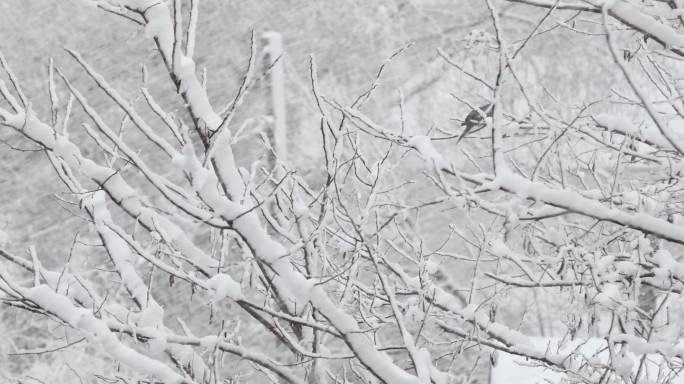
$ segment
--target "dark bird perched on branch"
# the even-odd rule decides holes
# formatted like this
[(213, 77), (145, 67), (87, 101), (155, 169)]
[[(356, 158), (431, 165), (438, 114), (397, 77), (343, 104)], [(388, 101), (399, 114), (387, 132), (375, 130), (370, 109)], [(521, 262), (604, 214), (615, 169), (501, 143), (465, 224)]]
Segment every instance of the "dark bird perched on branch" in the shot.
[(484, 115), (491, 118), (493, 115), (493, 106), (490, 104), (486, 104), (481, 106), (477, 109), (472, 109), (467, 115), (461, 125), (465, 127), (463, 131), (457, 140), (456, 144), (458, 144), (467, 134), (474, 133), (484, 128), (486, 124), (483, 118), (483, 114)]

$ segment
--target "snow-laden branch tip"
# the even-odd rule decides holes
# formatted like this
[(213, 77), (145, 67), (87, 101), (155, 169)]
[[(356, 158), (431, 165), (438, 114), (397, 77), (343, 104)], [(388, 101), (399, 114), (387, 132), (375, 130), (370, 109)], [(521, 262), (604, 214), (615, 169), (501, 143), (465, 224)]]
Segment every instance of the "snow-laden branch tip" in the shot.
[(437, 150), (432, 143), (432, 141), (428, 136), (422, 135), (416, 135), (409, 139), (406, 144), (416, 150), (424, 160), (435, 167), (440, 170), (450, 170), (451, 164)]
[(226, 298), (229, 298), (233, 300), (240, 300), (245, 298), (242, 293), (240, 284), (233, 280), (231, 276), (221, 273), (215, 275), (206, 281), (206, 286), (214, 291), (214, 294), (211, 300), (211, 303), (217, 303)]

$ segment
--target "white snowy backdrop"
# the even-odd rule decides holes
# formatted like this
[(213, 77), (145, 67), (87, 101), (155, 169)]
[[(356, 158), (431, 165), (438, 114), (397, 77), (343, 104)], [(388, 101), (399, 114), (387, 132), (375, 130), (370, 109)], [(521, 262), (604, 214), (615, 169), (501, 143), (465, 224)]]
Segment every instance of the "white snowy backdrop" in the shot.
[(89, 1), (5, 0), (0, 3), (0, 296), (0, 382), (49, 383), (505, 383), (528, 382), (617, 383), (677, 383), (684, 353), (681, 339), (684, 225), (681, 181), (684, 150), (684, 104), (681, 96), (684, 48), (684, 5), (678, 1), (498, 1), (301, 1), (141, 0)]

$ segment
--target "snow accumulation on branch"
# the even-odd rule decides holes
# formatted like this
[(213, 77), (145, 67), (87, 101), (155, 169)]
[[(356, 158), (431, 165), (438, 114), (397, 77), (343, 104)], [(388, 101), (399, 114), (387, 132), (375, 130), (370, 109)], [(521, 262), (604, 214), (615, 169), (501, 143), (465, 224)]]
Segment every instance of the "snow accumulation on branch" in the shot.
[(188, 239), (187, 234), (166, 217), (153, 209), (146, 203), (140, 192), (127, 183), (120, 173), (113, 169), (96, 163), (82, 155), (80, 149), (65, 136), (39, 120), (32, 112), (27, 113), (22, 111), (16, 114), (0, 109), (0, 114), (7, 124), (64, 160), (72, 169), (76, 170), (91, 180), (106, 191), (110, 198), (132, 217), (136, 218), (140, 223), (150, 230), (160, 233), (169, 243), (174, 245), (200, 269), (205, 271), (211, 268), (215, 268), (216, 261), (212, 259)]
[[(160, 234), (171, 244), (177, 245), (182, 253), (187, 256), (196, 256), (197, 260), (190, 261), (200, 262), (201, 270), (214, 269), (215, 261), (208, 257), (187, 238), (185, 233), (163, 215), (147, 207), (139, 198), (138, 192), (128, 185), (118, 172), (97, 164), (81, 155), (80, 150), (64, 136), (54, 130), (49, 126), (41, 122), (31, 113), (27, 115), (23, 112), (14, 115), (0, 108), (0, 112), (6, 124), (10, 125), (50, 151), (64, 161), (66, 167), (73, 167), (103, 187), (110, 197), (130, 214), (154, 232)], [(109, 252), (119, 269), (121, 278), (128, 290), (138, 303), (148, 305), (148, 288), (139, 278), (131, 265), (127, 245), (122, 241), (125, 237), (110, 220), (104, 204), (104, 196), (102, 192), (97, 192), (92, 209), (93, 209), (98, 230), (102, 235)], [(214, 300), (219, 300), (227, 296), (240, 300), (239, 289), (231, 288), (235, 285), (225, 284), (226, 280), (217, 278), (211, 282), (224, 282), (214, 287), (216, 294)], [(153, 307), (162, 315), (155, 315), (156, 320), (151, 323), (148, 315), (145, 320), (137, 315), (146, 324), (160, 324), (164, 311), (157, 305), (153, 303)], [(196, 375), (202, 376), (203, 360), (193, 357), (193, 366)], [(177, 351), (172, 347), (173, 354), (183, 356), (189, 354), (181, 350)], [(147, 307), (143, 313), (152, 314), (151, 310)], [(84, 107), (90, 109), (86, 101), (82, 98)], [(92, 109), (92, 116), (98, 116)], [(102, 128), (105, 124), (99, 119)], [(197, 282), (199, 286), (204, 286), (201, 282)], [(125, 149), (125, 143), (120, 143)], [(130, 317), (124, 314), (122, 318)], [(216, 275), (219, 277), (228, 275)]]
[(205, 283), (207, 287), (215, 291), (214, 295), (211, 300), (211, 302), (216, 303), (228, 297), (234, 300), (239, 300), (245, 298), (242, 294), (240, 284), (236, 282), (227, 274), (216, 274)]
[[(8, 236), (0, 230), (0, 257), (27, 271), (34, 286), (27, 289), (0, 266), (0, 294), (17, 305), (52, 317), (81, 332), (93, 346), (141, 374), (166, 383), (209, 383), (220, 380), (219, 370), (239, 372), (245, 362), (256, 379), (297, 383), (355, 381), (412, 384), (466, 382), (496, 365), (496, 350), (586, 381), (641, 380), (637, 360), (656, 354), (669, 361), (658, 368), (669, 374), (683, 355), (672, 303), (684, 289), (684, 269), (679, 250), (684, 241), (681, 186), (682, 153), (668, 134), (680, 116), (674, 76), (647, 59), (638, 70), (624, 71), (633, 87), (640, 69), (661, 93), (652, 104), (642, 95), (628, 107), (647, 111), (660, 130), (639, 126), (619, 113), (599, 113), (603, 101), (580, 108), (555, 96), (553, 108), (534, 98), (527, 73), (508, 57), (530, 49), (527, 40), (548, 37), (538, 32), (556, 10), (586, 11), (614, 17), (678, 52), (684, 39), (667, 21), (629, 1), (513, 0), (549, 10), (525, 40), (509, 43), (504, 13), (493, 0), (486, 3), (496, 36), (482, 30), (473, 34), (499, 55), (496, 87), (483, 74), (470, 73), (491, 104), (479, 111), (484, 123), (470, 134), (436, 128), (441, 134), (426, 133), (406, 112), (413, 108), (400, 90), (398, 111), (401, 133), (392, 128), (396, 123), (372, 120), (378, 113), (369, 101), (389, 60), (383, 63), (370, 87), (349, 106), (322, 94), (313, 56), (310, 65), (315, 110), (325, 163), (293, 170), (284, 162), (267, 170), (261, 157), (250, 164), (233, 152), (242, 128), (231, 138), (233, 119), (248, 127), (262, 117), (245, 117), (240, 108), (249, 87), (258, 79), (254, 39), (248, 70), (233, 102), (222, 111), (214, 110), (193, 58), (198, 20), (198, 0), (114, 0), (92, 4), (143, 25), (147, 37), (153, 40), (183, 105), (182, 117), (166, 112), (145, 87), (140, 100), (147, 105), (161, 130), (76, 51), (67, 50), (100, 95), (124, 118), (119, 132), (107, 123), (108, 114), (95, 108), (99, 103), (49, 64), (50, 116), (41, 121), (2, 58), (9, 85), (0, 80), (0, 122), (41, 148), (68, 190), (71, 201), (83, 212), (98, 251), (90, 253), (74, 240), (73, 253), (106, 266), (88, 275), (72, 270), (71, 255), (60, 273), (44, 267), (32, 246), (26, 259), (5, 251)], [(559, 331), (574, 344), (600, 334), (604, 355), (586, 358), (576, 351), (549, 348)], [(65, 132), (80, 118), (99, 152), (93, 157)], [(283, 117), (288, 91), (280, 78), (273, 92)], [(433, 170), (413, 179), (415, 156), (414, 152)], [(70, 99), (66, 103), (56, 94), (55, 71)], [(280, 34), (271, 46), (273, 57), (284, 51)], [(461, 107), (480, 105), (453, 93)], [(182, 334), (165, 322), (177, 314)], [(483, 353), (490, 353), (490, 366), (477, 367)], [(471, 355), (475, 357), (471, 373), (461, 373)], [(283, 130), (276, 152), (286, 154)], [(138, 147), (133, 138), (143, 138), (148, 145)], [(120, 133), (130, 125), (135, 130), (130, 136)], [(191, 298), (164, 297), (159, 291)], [(485, 117), (488, 107), (494, 112), (494, 121)], [(260, 149), (272, 151), (265, 137)], [(69, 119), (74, 101), (78, 117)], [(502, 81), (511, 74), (517, 86)], [(684, 15), (673, 8), (667, 17)], [(660, 113), (663, 102), (671, 115)], [(91, 281), (106, 281), (93, 289)]]
[(191, 379), (181, 376), (168, 366), (137, 351), (123, 344), (109, 328), (105, 322), (97, 318), (89, 311), (74, 306), (69, 299), (56, 293), (46, 285), (41, 285), (28, 289), (21, 289), (19, 293), (45, 310), (54, 315), (71, 326), (85, 332), (90, 342), (100, 346), (100, 349), (109, 353), (112, 357), (139, 372), (150, 375), (165, 382), (174, 384), (193, 383)]
[(407, 142), (407, 145), (416, 149), (424, 160), (438, 169), (449, 169), (450, 165), (446, 159), (435, 149), (430, 138), (423, 135), (412, 136)]
[(570, 189), (553, 189), (542, 183), (533, 182), (511, 172), (503, 172), (496, 177), (495, 182), (501, 189), (515, 194), (521, 197), (545, 203), (556, 207), (568, 209), (569, 211), (642, 231), (647, 234), (654, 234), (663, 238), (684, 245), (684, 227), (677, 225), (643, 212), (630, 213), (606, 206), (600, 202), (586, 197)]
[[(234, 220), (232, 227), (244, 240), (256, 258), (268, 264), (273, 273), (272, 282), (283, 302), (291, 311), (304, 309), (309, 302), (342, 334), (348, 346), (354, 351), (361, 363), (383, 381), (396, 383), (410, 383), (419, 382), (418, 378), (409, 374), (394, 363), (385, 352), (378, 351), (372, 341), (363, 335), (354, 318), (335, 305), (323, 288), (297, 271), (287, 258), (287, 250), (270, 236), (255, 213), (248, 213)], [(144, 14), (146, 22), (146, 33), (155, 39), (162, 55), (166, 62), (174, 62), (174, 24), (167, 5), (154, 0), (130, 0), (119, 2), (130, 9), (134, 9)], [(205, 122), (211, 130), (217, 129), (221, 121), (220, 116), (212, 109), (205, 91), (195, 76), (194, 71), (186, 70), (181, 71), (181, 66), (171, 65), (174, 77), (180, 80), (181, 88), (194, 115)], [(245, 196), (245, 188), (229, 145), (213, 154), (212, 163), (219, 179), (225, 183), (228, 195), (234, 197)], [(225, 207), (227, 203), (223, 198), (215, 202)], [(188, 63), (189, 58), (183, 60), (183, 55), (176, 52), (181, 58), (180, 62)], [(220, 135), (225, 140), (229, 140), (229, 135)], [(222, 207), (213, 207), (220, 211)]]
[[(647, 12), (630, 2), (623, 0), (611, 1), (609, 9), (610, 14), (627, 25), (639, 31), (645, 35), (653, 38), (658, 41), (666, 47), (675, 51), (681, 54), (684, 47), (684, 35), (674, 30), (674, 29), (650, 16)], [(594, 0), (589, 2), (600, 8), (603, 6), (603, 2), (599, 0)]]
[[(253, 352), (242, 346), (234, 345), (219, 339), (214, 335), (200, 338), (192, 336), (179, 336), (163, 325), (163, 309), (151, 298), (144, 310), (137, 312), (131, 312), (117, 303), (103, 300), (92, 287), (85, 287), (83, 281), (68, 273), (51, 271), (43, 268), (38, 273), (51, 290), (78, 304), (78, 311), (90, 312), (90, 308), (99, 308), (101, 318), (113, 332), (128, 334), (137, 338), (147, 340), (151, 351), (155, 349), (166, 350), (184, 364), (190, 364), (193, 368), (193, 378), (208, 378), (211, 373), (200, 356), (193, 350), (191, 346), (201, 346), (208, 349), (217, 348), (223, 351), (236, 355), (260, 365), (270, 370), (290, 383), (302, 383), (299, 379), (279, 362), (273, 360), (264, 354)], [(35, 266), (25, 260), (0, 249), (0, 256), (32, 272)], [(200, 280), (193, 280), (197, 285), (206, 289), (212, 289), (217, 281), (227, 285), (225, 275), (219, 274), (219, 278), (212, 278), (205, 283)], [(226, 289), (219, 286), (215, 294), (223, 294)], [(120, 229), (108, 228), (121, 237)], [(123, 282), (138, 279), (133, 276)], [(146, 260), (151, 260), (153, 256), (145, 255)], [(145, 253), (143, 249), (135, 249), (139, 253)], [(116, 319), (127, 319), (125, 324)], [(238, 300), (243, 298), (238, 294), (234, 294)], [(233, 288), (233, 292), (239, 292), (239, 288)], [(9, 291), (0, 285), (0, 290)], [(122, 363), (127, 364), (129, 360), (123, 360)], [(168, 268), (162, 265), (160, 269)], [(1, 270), (0, 277), (4, 277)], [(129, 282), (126, 286), (133, 286)], [(219, 299), (215, 297), (214, 302)]]
[(637, 138), (647, 144), (659, 147), (665, 149), (672, 149), (672, 147), (665, 137), (663, 137), (658, 130), (648, 126), (645, 126), (640, 129), (638, 128), (627, 118), (606, 113), (602, 113), (594, 117), (594, 118), (598, 126), (605, 128), (606, 130), (616, 132), (626, 136)]
[(585, 1), (591, 5), (582, 4), (578, 2), (558, 2), (551, 0), (509, 0), (509, 1), (546, 8), (564, 9), (600, 13), (604, 5), (608, 5), (607, 9), (610, 15), (616, 18), (628, 26), (637, 30), (645, 35), (654, 39), (662, 44), (667, 48), (680, 55), (684, 55), (684, 36), (671, 27), (651, 16), (649, 11), (643, 8), (637, 6), (631, 2), (623, 0), (597, 0)]
[(65, 296), (57, 293), (45, 284), (28, 289), (15, 287), (20, 295), (71, 326), (85, 333), (89, 342), (99, 347), (118, 361), (137, 371), (168, 383), (188, 384), (196, 382), (189, 377), (182, 376), (166, 365), (131, 348), (119, 341), (114, 332), (130, 334), (138, 338), (146, 338), (151, 344), (160, 343), (183, 361), (191, 361), (195, 377), (203, 377), (203, 363), (190, 348), (190, 346), (201, 346), (205, 348), (218, 348), (268, 368), (288, 382), (295, 384), (303, 382), (281, 365), (263, 354), (252, 352), (243, 347), (233, 345), (219, 339), (215, 336), (200, 338), (176, 335), (169, 330), (143, 323), (137, 327), (130, 324), (122, 324), (118, 321), (107, 321), (96, 318), (90, 310), (77, 307)]
[(147, 36), (155, 40), (166, 63), (172, 63), (170, 69), (175, 77), (180, 83), (180, 89), (196, 117), (201, 118), (211, 131), (217, 130), (222, 120), (219, 115), (215, 112), (201, 83), (197, 78), (195, 72), (195, 65), (192, 57), (188, 56), (192, 51), (186, 53), (178, 52), (174, 55), (174, 44), (181, 36), (175, 36), (174, 21), (166, 3), (153, 0), (127, 0), (118, 2), (124, 6), (142, 13), (146, 21), (145, 30)]

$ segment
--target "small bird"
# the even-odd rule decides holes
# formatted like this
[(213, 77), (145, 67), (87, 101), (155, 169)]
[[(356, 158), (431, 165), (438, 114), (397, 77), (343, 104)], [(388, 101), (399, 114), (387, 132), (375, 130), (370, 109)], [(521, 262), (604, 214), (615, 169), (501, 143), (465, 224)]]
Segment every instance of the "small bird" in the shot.
[(485, 104), (476, 109), (471, 110), (466, 116), (462, 124), (461, 125), (465, 127), (463, 131), (457, 140), (456, 144), (458, 144), (466, 135), (470, 133), (474, 133), (484, 128), (486, 125), (482, 115), (484, 113), (485, 116), (491, 118), (493, 115), (493, 106), (490, 104)]

